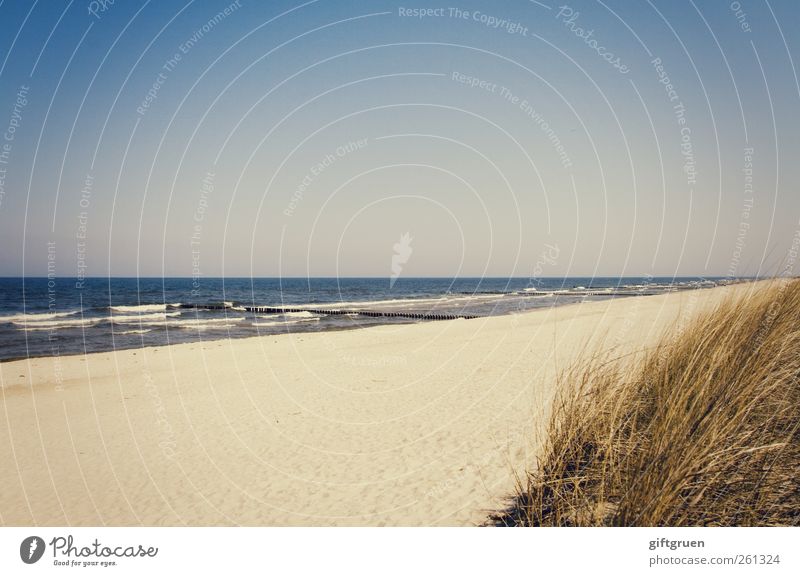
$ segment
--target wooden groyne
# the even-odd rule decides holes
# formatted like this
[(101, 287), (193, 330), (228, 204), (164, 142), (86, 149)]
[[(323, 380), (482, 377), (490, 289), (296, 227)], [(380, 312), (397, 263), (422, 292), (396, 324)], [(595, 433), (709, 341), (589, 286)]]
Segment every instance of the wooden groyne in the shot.
[[(300, 307), (240, 306), (235, 309), (253, 313), (274, 314), (298, 313), (305, 312), (320, 315), (357, 315), (369, 317), (398, 318), (403, 318), (425, 320), (441, 320), (472, 319), (480, 317), (472, 315), (420, 312), (398, 312), (352, 309), (324, 309)], [(179, 308), (189, 308), (203, 310), (232, 310), (232, 307), (220, 304), (181, 304)]]

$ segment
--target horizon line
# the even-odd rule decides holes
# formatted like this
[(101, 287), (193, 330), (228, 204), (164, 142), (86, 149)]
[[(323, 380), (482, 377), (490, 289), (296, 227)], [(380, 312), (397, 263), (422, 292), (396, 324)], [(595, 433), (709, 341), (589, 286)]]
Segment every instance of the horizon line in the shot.
[[(527, 280), (538, 279), (591, 278), (715, 278), (727, 278), (732, 280), (743, 279), (764, 279), (774, 277), (761, 275), (751, 276), (736, 276), (708, 274), (653, 274), (641, 275), (571, 274), (573, 275), (539, 276), (419, 276), (405, 276), (396, 280), (425, 279), (523, 279)], [(0, 279), (67, 279), (71, 280), (128, 279), (179, 279), (198, 280), (193, 276), (158, 276), (154, 275), (130, 276), (124, 275), (102, 276), (86, 276), (82, 278), (75, 276), (62, 276), (34, 275), (29, 276), (9, 275), (0, 275)], [(380, 279), (389, 280), (392, 276), (202, 276), (199, 280), (252, 279), (250, 280), (265, 279)]]

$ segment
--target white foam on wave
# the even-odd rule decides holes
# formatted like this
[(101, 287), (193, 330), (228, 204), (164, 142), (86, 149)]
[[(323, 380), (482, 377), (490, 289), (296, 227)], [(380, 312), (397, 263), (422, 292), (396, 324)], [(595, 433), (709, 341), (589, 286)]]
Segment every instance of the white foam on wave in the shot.
[(519, 295), (523, 295), (528, 298), (535, 299), (547, 298), (555, 296), (555, 292), (544, 292), (541, 291), (533, 293), (529, 292), (525, 293), (516, 293)]
[(310, 312), (306, 311), (302, 311), (300, 312), (288, 312), (281, 314), (287, 318), (314, 318), (318, 319), (318, 316)]
[(115, 334), (119, 335), (144, 334), (153, 331), (150, 329), (135, 329), (131, 330), (127, 330), (118, 332)]
[(185, 329), (189, 329), (197, 331), (214, 330), (224, 330), (232, 328), (236, 328), (239, 324), (231, 323), (225, 324), (207, 324), (185, 325), (178, 325), (177, 328)]
[(282, 320), (277, 320), (265, 322), (251, 322), (251, 326), (256, 327), (284, 326), (304, 323), (309, 322), (315, 322), (321, 319), (318, 317), (314, 317), (312, 318), (297, 318), (289, 320), (289, 319), (281, 321)]
[(111, 317), (112, 323), (118, 324), (148, 322), (158, 320), (165, 320), (169, 317), (176, 317), (180, 316), (181, 312), (159, 312), (161, 313), (156, 313), (132, 315), (123, 315), (119, 316), (113, 315)]
[(246, 318), (243, 317), (229, 317), (225, 318), (199, 318), (175, 320), (171, 319), (161, 324), (169, 327), (199, 330), (212, 329), (223, 329), (235, 327)]
[(33, 322), (27, 321), (17, 321), (11, 322), (15, 325), (27, 331), (42, 330), (47, 330), (88, 326), (96, 324), (105, 320), (104, 318), (80, 318), (76, 319), (56, 320), (42, 320)]
[(143, 315), (115, 317), (111, 318), (112, 323), (116, 325), (127, 326), (138, 326), (142, 329), (155, 328), (174, 328), (203, 330), (211, 328), (220, 329), (234, 327), (246, 318), (242, 317), (196, 318), (181, 316), (179, 311), (172, 313), (166, 313)]
[(126, 312), (143, 313), (164, 311), (169, 307), (174, 308), (180, 306), (178, 302), (177, 304), (153, 304), (129, 305), (111, 306), (109, 310), (116, 312)]
[(78, 314), (79, 310), (74, 311), (47, 313), (38, 313), (18, 314), (7, 316), (0, 316), (0, 323), (4, 323), (8, 322), (13, 323), (19, 323), (26, 322), (30, 323), (35, 322), (47, 321), (59, 318), (69, 317)]

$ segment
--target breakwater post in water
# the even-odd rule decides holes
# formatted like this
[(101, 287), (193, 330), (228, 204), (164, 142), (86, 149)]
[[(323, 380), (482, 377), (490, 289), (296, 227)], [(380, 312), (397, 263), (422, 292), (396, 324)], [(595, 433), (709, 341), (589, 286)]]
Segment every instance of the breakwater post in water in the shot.
[[(370, 317), (403, 318), (426, 320), (440, 320), (471, 319), (478, 318), (478, 316), (422, 312), (400, 312), (378, 311), (351, 309), (323, 309), (299, 307), (242, 306), (238, 309), (253, 313), (280, 314), (306, 312), (321, 315), (358, 315)], [(215, 310), (232, 309), (228, 306), (212, 304), (201, 305), (189, 304), (181, 304), (180, 308), (190, 308), (204, 310)]]

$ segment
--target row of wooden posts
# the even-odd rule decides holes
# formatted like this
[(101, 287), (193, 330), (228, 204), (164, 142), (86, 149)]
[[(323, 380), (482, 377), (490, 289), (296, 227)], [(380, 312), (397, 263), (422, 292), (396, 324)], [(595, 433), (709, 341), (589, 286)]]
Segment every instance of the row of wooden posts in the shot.
[[(478, 317), (472, 315), (435, 313), (427, 312), (400, 312), (342, 309), (323, 309), (299, 307), (274, 307), (252, 306), (243, 306), (244, 311), (255, 313), (277, 314), (305, 312), (322, 315), (357, 315), (371, 317), (402, 318), (429, 320), (473, 319)], [(180, 307), (210, 310), (225, 309), (229, 307), (222, 305), (205, 305), (184, 304)]]

